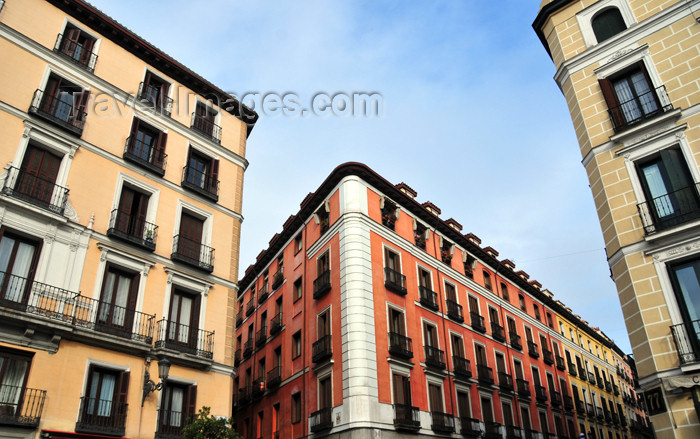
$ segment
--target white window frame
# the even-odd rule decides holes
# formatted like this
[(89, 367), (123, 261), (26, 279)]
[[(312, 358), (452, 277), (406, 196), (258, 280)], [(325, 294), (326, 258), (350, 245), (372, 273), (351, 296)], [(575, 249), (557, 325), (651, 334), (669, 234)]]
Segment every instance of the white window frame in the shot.
[(316, 333), (316, 338), (318, 341), (318, 321), (321, 314), (328, 313), (329, 321), (329, 334), (327, 334), (332, 336), (332, 305), (328, 305), (328, 306), (318, 311), (316, 314), (315, 324), (316, 328), (315, 327)]
[(213, 213), (200, 208), (191, 203), (181, 199), (178, 199), (176, 210), (176, 215), (174, 225), (173, 236), (179, 235), (181, 219), (183, 211), (185, 211), (189, 214), (199, 218), (203, 220), (202, 236), (202, 240), (201, 244), (211, 247), (212, 241), (212, 234), (214, 217)]
[(447, 408), (445, 398), (445, 389), (442, 380), (434, 378), (431, 376), (426, 374), (426, 391), (427, 395), (428, 411), (431, 412), (433, 411), (431, 406), (429, 384), (440, 386), (440, 388), (442, 399), (442, 408), (443, 406), (442, 412), (445, 413), (447, 412)]
[[(602, 11), (613, 7), (619, 10), (627, 28), (628, 29), (636, 23), (633, 13), (627, 1), (623, 0), (601, 0), (577, 13), (576, 18), (585, 44), (589, 48), (599, 44), (594, 34), (591, 20), (593, 19), (596, 14)], [(605, 39), (605, 42), (610, 41)]]
[(426, 324), (434, 327), (437, 334), (436, 341), (437, 339), (437, 346), (430, 346), (439, 350), (440, 350), (440, 339), (438, 327), (438, 324), (435, 322), (422, 317), (421, 320), (421, 345), (425, 346), (424, 342), (425, 338), (425, 328)]
[[(147, 277), (150, 270), (156, 263), (150, 261), (120, 250), (103, 243), (98, 243), (97, 247), (101, 252), (99, 265), (96, 271), (95, 281), (92, 298), (99, 301), (101, 296), (107, 262), (125, 268), (133, 272), (139, 273), (139, 284), (135, 309), (136, 312), (142, 312)], [(133, 324), (139, 323), (135, 320)]]
[(127, 174), (120, 172), (118, 175), (114, 193), (111, 211), (117, 209), (118, 209), (121, 196), (125, 182), (129, 186), (133, 187), (139, 191), (148, 195), (148, 204), (146, 216), (146, 221), (155, 224), (158, 204), (159, 202), (160, 190), (153, 186), (147, 184)]
[(122, 365), (91, 358), (87, 358), (86, 362), (83, 376), (84, 376), (82, 389), (81, 392), (81, 397), (85, 397), (88, 383), (90, 379), (89, 375), (90, 367), (95, 366), (103, 368), (112, 370), (119, 373), (124, 372), (131, 372), (130, 367)]
[(95, 40), (92, 49), (92, 54), (98, 55), (99, 49), (101, 44), (102, 38), (97, 35), (93, 30), (84, 26), (77, 21), (69, 20), (68, 17), (65, 17), (61, 29), (60, 33), (65, 39), (65, 33), (67, 25), (69, 24), (74, 27), (87, 34)]
[(386, 251), (388, 250), (398, 256), (399, 266), (399, 273), (403, 274), (403, 270), (401, 252), (395, 248), (391, 246), (386, 243), (382, 243), (382, 264), (383, 262), (382, 268), (383, 268), (387, 267), (386, 262)]
[(213, 286), (212, 284), (169, 267), (164, 267), (167, 274), (167, 285), (163, 302), (163, 309), (162, 314), (164, 318), (169, 319), (170, 304), (173, 290), (173, 286), (179, 287), (190, 292), (201, 295), (200, 304), (200, 313), (198, 321), (198, 329), (204, 330), (208, 294)]

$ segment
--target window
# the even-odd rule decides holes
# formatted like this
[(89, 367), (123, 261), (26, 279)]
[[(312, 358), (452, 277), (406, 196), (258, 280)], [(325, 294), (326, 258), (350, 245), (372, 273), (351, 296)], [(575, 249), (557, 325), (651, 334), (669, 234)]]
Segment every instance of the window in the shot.
[(216, 142), (220, 142), (221, 128), (215, 123), (218, 112), (204, 102), (198, 101), (196, 104), (195, 111), (192, 116), (191, 128)]
[(464, 259), (464, 268), (465, 276), (470, 277), (468, 278), (473, 279), (473, 270), (475, 263), (476, 259), (468, 253), (464, 253), (467, 255)]
[(296, 235), (295, 240), (295, 244), (294, 246), (295, 250), (295, 254), (299, 252), (303, 249), (303, 246), (302, 233), (300, 233)]
[(626, 25), (619, 9), (612, 7), (603, 10), (594, 16), (591, 21), (591, 25), (598, 44), (622, 32), (626, 29)]
[(179, 229), (179, 234), (174, 237), (172, 258), (179, 261), (198, 267), (210, 272), (213, 270), (213, 249), (203, 244), (203, 234), (205, 221), (191, 213), (183, 211), (181, 215)]
[(219, 182), (218, 178), (219, 170), (219, 160), (208, 157), (190, 147), (188, 151), (188, 155), (182, 181), (183, 186), (216, 201), (218, 200), (218, 196)]
[(430, 409), (431, 412), (443, 413), (444, 412), (442, 388), (439, 384), (428, 383), (428, 393)]
[(151, 248), (155, 234), (156, 229), (155, 225), (147, 221), (149, 202), (150, 195), (123, 184), (121, 193), (118, 204), (116, 209), (112, 211), (108, 235), (114, 236), (147, 246)]
[(201, 296), (182, 289), (178, 287), (173, 287), (170, 304), (167, 339), (169, 343), (173, 343), (181, 348), (186, 347), (190, 349), (196, 350), (198, 343), (200, 303)]
[(534, 315), (536, 319), (541, 321), (541, 317), (539, 308), (537, 304), (533, 304), (533, 307)]
[(623, 71), (610, 77), (599, 80), (600, 87), (608, 107), (614, 129), (618, 131), (652, 117), (660, 112), (673, 108), (665, 95), (663, 104), (658, 93), (662, 88), (656, 89), (653, 84), (643, 61), (639, 61)]
[(505, 283), (501, 282), (500, 286), (501, 290), (502, 298), (507, 301), (509, 301), (509, 294), (508, 289)]
[(681, 224), (700, 217), (700, 206), (697, 193), (686, 162), (680, 149), (676, 147), (662, 150), (657, 154), (635, 163), (646, 202), (641, 206), (645, 229), (647, 233), (658, 231)]
[(31, 363), (31, 354), (20, 351), (13, 351), (0, 349), (0, 406), (8, 410), (15, 410), (14, 416), (20, 416), (20, 409), (21, 399), (25, 398), (24, 394), (24, 390)]
[(58, 37), (55, 48), (55, 51), (62, 55), (67, 57), (79, 65), (91, 71), (94, 70), (97, 56), (92, 52), (96, 41), (95, 38), (73, 25), (68, 23), (65, 28), (63, 34)]
[(28, 202), (53, 211), (62, 210), (64, 201), (64, 189), (56, 187), (56, 182), (62, 158), (36, 145), (30, 143), (27, 148), (18, 172), (16, 176), (12, 195)]
[(49, 77), (44, 92), (38, 91), (32, 104), (30, 110), (65, 128), (79, 135), (82, 134), (86, 113), (86, 108), (90, 93), (79, 86), (59, 76), (52, 73)]
[(124, 158), (153, 171), (160, 175), (164, 175), (165, 157), (165, 148), (168, 134), (151, 126), (135, 117), (130, 132), (130, 136), (127, 140), (124, 154)]
[(437, 329), (434, 325), (424, 322), (423, 326), (424, 336), (424, 345), (430, 347), (438, 348), (438, 340)]
[[(675, 296), (684, 324), (685, 332), (690, 342), (690, 346), (680, 350), (687, 350), (689, 347), (694, 352), (700, 352), (700, 332), (698, 329), (698, 319), (700, 319), (700, 260), (696, 259), (682, 262), (669, 266), (669, 270)], [(681, 332), (674, 328), (674, 338)], [(690, 352), (682, 352), (687, 355)]]
[(121, 335), (130, 335), (131, 333), (135, 310), (139, 281), (138, 274), (124, 270), (118, 267), (108, 263), (105, 272), (97, 314), (96, 329), (112, 333), (124, 333)]
[(459, 416), (462, 418), (471, 418), (471, 406), (468, 392), (461, 391), (457, 391), (457, 404)]
[(294, 297), (294, 302), (302, 298), (303, 294), (302, 277), (299, 277), (294, 283), (294, 294), (293, 299)]
[(381, 203), (382, 205), (380, 206), (382, 218), (382, 224), (387, 227), (393, 230), (397, 219), (397, 213), (396, 215), (397, 208), (396, 204), (382, 196)]
[(551, 313), (547, 312), (546, 313), (546, 317), (547, 323), (550, 328), (554, 329), (553, 321)]
[(293, 424), (301, 422), (302, 411), (301, 400), (301, 392), (296, 392), (298, 393), (292, 394), (291, 409), (291, 421)]
[(522, 311), (527, 312), (527, 309), (524, 297), (522, 296), (524, 295), (519, 294), (519, 304), (520, 308)]
[(389, 307), (389, 332), (394, 333), (400, 335), (405, 335), (405, 326), (404, 313), (396, 308)]
[(32, 241), (18, 235), (12, 234), (0, 228), (0, 303), (4, 306), (17, 307), (26, 305), (30, 294), (40, 247), (40, 243)]
[(272, 427), (273, 437), (278, 437), (281, 425), (280, 422), (280, 405), (281, 404), (277, 403), (273, 405), (273, 416), (272, 420), (273, 422)]
[(302, 350), (302, 338), (301, 331), (299, 331), (292, 335), (292, 359), (295, 359), (301, 356)]
[(483, 275), (484, 287), (490, 291), (492, 290), (491, 279), (490, 273), (483, 271)]
[(180, 435), (189, 418), (195, 415), (196, 411), (196, 403), (197, 385), (187, 385), (168, 380), (165, 385), (162, 391), (161, 406), (159, 414), (159, 432), (163, 434)]
[(560, 321), (559, 323), (559, 327), (561, 335), (563, 336), (565, 335), (563, 322)]
[(263, 436), (264, 415), (264, 411), (259, 411), (257, 417), (256, 434), (255, 438), (262, 438)]
[(404, 406), (410, 407), (412, 404), (410, 378), (406, 376), (393, 372), (392, 374), (393, 388), (393, 392), (394, 404)]
[(85, 394), (82, 401), (80, 418), (76, 427), (84, 430), (90, 427), (124, 428), (127, 406), (126, 400), (129, 381), (129, 372), (118, 371), (91, 365), (88, 371), (88, 379)]
[(320, 410), (326, 408), (333, 408), (332, 396), (332, 392), (331, 377), (327, 376), (319, 380), (319, 386), (318, 393), (319, 391), (318, 408)]
[(406, 294), (405, 277), (401, 273), (401, 266), (399, 254), (388, 248), (385, 248), (384, 253), (384, 259), (385, 267), (384, 271), (385, 277), (385, 286), (389, 289), (400, 294)]
[(155, 109), (160, 110), (166, 115), (170, 115), (172, 103), (172, 99), (168, 98), (168, 94), (170, 86), (168, 82), (147, 70), (144, 80), (141, 84), (138, 97), (141, 102), (147, 105), (153, 106)]
[(452, 302), (457, 305), (457, 295), (456, 291), (455, 286), (449, 283), (445, 283), (445, 295), (447, 300)]
[(323, 235), (329, 228), (329, 213), (326, 207), (325, 202), (316, 212), (316, 217), (318, 218), (318, 222), (320, 227), (320, 235)]

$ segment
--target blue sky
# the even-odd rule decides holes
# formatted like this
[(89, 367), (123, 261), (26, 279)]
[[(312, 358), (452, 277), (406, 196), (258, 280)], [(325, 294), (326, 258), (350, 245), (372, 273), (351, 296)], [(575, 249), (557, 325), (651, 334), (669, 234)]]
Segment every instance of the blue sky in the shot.
[(305, 105), (316, 92), (334, 93), (375, 92), (382, 94), (385, 109), (381, 118), (261, 116), (248, 142), (243, 209), (244, 220), (241, 248), (241, 271), (250, 264), (309, 192), (315, 190), (333, 168), (346, 161), (362, 161), (393, 183), (406, 182), (418, 192), (418, 201), (431, 201), (442, 209), (442, 219), (453, 217), (472, 233), (513, 261), (594, 326), (599, 326), (626, 352), (631, 351), (616, 291), (607, 265), (599, 223), (565, 101), (552, 78), (555, 68), (531, 27), (541, 1), (506, 0), (341, 2), (337, 1), (277, 2), (91, 0), (92, 4), (223, 89), (241, 95), (248, 92), (296, 93)]

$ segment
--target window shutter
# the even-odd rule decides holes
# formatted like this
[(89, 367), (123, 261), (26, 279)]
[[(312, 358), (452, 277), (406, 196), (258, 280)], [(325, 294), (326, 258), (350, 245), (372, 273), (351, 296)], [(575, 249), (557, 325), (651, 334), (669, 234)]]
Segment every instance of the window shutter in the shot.
[(207, 350), (203, 339), (201, 344), (199, 341), (199, 321), (201, 301), (201, 295), (197, 294), (193, 302), (190, 322), (187, 322), (191, 325), (190, 328), (190, 333), (189, 340), (191, 345), (196, 348), (201, 348), (201, 350)]
[(130, 372), (126, 371), (122, 371), (119, 376), (117, 391), (117, 415), (126, 415), (127, 397), (129, 384)]
[(668, 175), (671, 185), (673, 191), (677, 191), (688, 187), (689, 183), (685, 171), (685, 161), (679, 149), (673, 148), (661, 150), (660, 155), (665, 169)]
[(187, 411), (184, 421), (187, 422), (187, 419), (194, 416), (196, 413), (196, 405), (197, 385), (190, 385), (187, 389), (187, 399), (186, 403)]
[(139, 128), (140, 122), (139, 118), (134, 118), (132, 124), (130, 135), (132, 139), (132, 142), (136, 140), (136, 136)]
[(610, 115), (615, 129), (627, 125), (621, 108), (612, 84), (608, 78), (599, 79), (599, 84), (605, 100), (608, 106)]
[(86, 38), (80, 55), (80, 62), (89, 67), (92, 54), (92, 49), (94, 45), (94, 40), (91, 38)]
[(77, 47), (79, 35), (80, 35), (80, 30), (73, 28), (67, 28), (64, 32), (64, 37), (66, 40), (62, 45), (62, 51), (67, 54), (72, 57)]
[(77, 93), (78, 97), (77, 98), (77, 105), (75, 105), (73, 119), (77, 121), (84, 121), (86, 115), (85, 112), (89, 98), (90, 94), (90, 90), (84, 90), (79, 93)]
[(167, 139), (167, 133), (163, 132), (159, 132), (159, 136), (156, 145), (155, 156), (153, 162), (160, 167), (164, 167), (164, 153), (166, 145)]
[(214, 193), (218, 193), (218, 186), (219, 164), (219, 159), (213, 159), (211, 163), (210, 190), (210, 192)]

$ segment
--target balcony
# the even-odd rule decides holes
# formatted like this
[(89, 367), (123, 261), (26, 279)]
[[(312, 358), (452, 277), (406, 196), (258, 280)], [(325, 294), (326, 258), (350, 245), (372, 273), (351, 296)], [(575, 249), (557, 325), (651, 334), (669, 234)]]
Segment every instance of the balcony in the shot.
[(596, 379), (596, 383), (599, 388), (604, 389), (605, 387), (604, 381), (602, 377), (601, 376), (596, 374), (595, 379)]
[(584, 402), (577, 398), (576, 400), (575, 398), (575, 405), (577, 413), (582, 415), (587, 413), (586, 406), (586, 404)]
[(258, 303), (262, 304), (269, 296), (268, 285), (266, 281), (262, 287), (261, 287), (259, 292), (258, 295)]
[(8, 385), (2, 385), (0, 388), (0, 425), (8, 426), (27, 427), (37, 428), (41, 417), (46, 396), (46, 390), (33, 389)]
[(596, 378), (593, 372), (588, 372), (588, 380), (590, 383), (595, 385), (597, 383)]
[(612, 384), (610, 381), (606, 380), (604, 380), (604, 383), (606, 391), (610, 393), (613, 391)]
[(462, 311), (462, 306), (455, 302), (451, 300), (447, 299), (446, 301), (447, 311), (447, 316), (451, 319), (459, 323), (465, 322)]
[(155, 346), (156, 349), (163, 348), (212, 360), (213, 354), (214, 332), (203, 330), (174, 322), (166, 319), (162, 319), (156, 323), (156, 329), (158, 336)]
[(314, 280), (313, 285), (313, 298), (318, 299), (322, 297), (326, 293), (331, 290), (331, 274), (330, 270), (327, 270), (322, 273)]
[(266, 343), (267, 339), (267, 329), (265, 325), (263, 325), (260, 330), (256, 332), (256, 337), (255, 339), (256, 343), (256, 347), (260, 347), (264, 345)]
[(700, 361), (700, 319), (680, 324), (674, 325), (670, 327), (678, 354), (679, 360), (681, 365), (693, 363)]
[(263, 375), (258, 377), (253, 381), (252, 386), (252, 391), (251, 396), (253, 400), (260, 399), (263, 395), (266, 389), (265, 375)]
[(540, 385), (536, 385), (534, 386), (535, 390), (535, 396), (538, 402), (546, 402), (548, 399), (547, 392), (545, 387)]
[(419, 430), (421, 426), (420, 419), (420, 412), (419, 408), (408, 405), (400, 404), (393, 404), (394, 414), (394, 425), (397, 430), (402, 430), (415, 431)]
[(483, 333), (487, 332), (486, 331), (486, 329), (484, 321), (484, 317), (475, 312), (470, 312), (470, 319), (471, 325), (474, 330)]
[(76, 41), (65, 38), (63, 34), (58, 34), (53, 51), (58, 54), (74, 63), (80, 67), (90, 72), (94, 71), (98, 56), (93, 52), (91, 48), (87, 49), (84, 45)]
[(87, 113), (83, 110), (75, 107), (73, 104), (74, 99), (79, 101), (82, 97), (82, 94), (75, 93), (70, 97), (66, 99), (62, 93), (59, 97), (45, 94), (43, 90), (37, 89), (34, 93), (32, 101), (28, 112), (49, 122), (79, 137), (82, 135), (83, 130)]
[(270, 336), (272, 336), (276, 334), (282, 330), (283, 326), (283, 314), (284, 313), (280, 312), (274, 316), (270, 321)]
[(271, 287), (273, 291), (280, 287), (284, 281), (283, 270), (284, 269), (278, 269), (274, 274), (272, 278), (272, 282)]
[(575, 365), (573, 363), (569, 362), (568, 363), (568, 370), (570, 375), (576, 377), (577, 377), (577, 369)]
[(616, 133), (655, 117), (660, 114), (664, 113), (673, 109), (672, 105), (666, 91), (665, 86), (660, 86), (653, 90), (650, 90), (618, 105), (610, 108), (608, 110), (613, 128)]
[(604, 419), (604, 412), (602, 408), (597, 406), (596, 405), (595, 410), (596, 417), (599, 421), (603, 421)]
[(514, 386), (513, 379), (511, 375), (505, 372), (498, 372), (498, 382), (500, 389), (504, 391), (511, 392), (514, 390)]
[(145, 220), (145, 218), (139, 215), (134, 215), (130, 212), (114, 209), (111, 213), (107, 235), (116, 238), (129, 242), (149, 251), (155, 251), (158, 226)]
[(510, 344), (512, 348), (520, 351), (522, 348), (521, 342), (521, 338), (517, 333), (513, 332), (509, 332), (509, 334)]
[(543, 438), (539, 431), (532, 429), (525, 429), (524, 434), (525, 432), (524, 438), (527, 439), (543, 439)]
[(472, 377), (472, 374), (469, 360), (465, 358), (457, 356), (453, 356), (453, 367), (456, 378), (460, 378), (467, 379)]
[(574, 402), (572, 397), (567, 394), (563, 394), (563, 401), (564, 407), (567, 411), (571, 411), (570, 412), (574, 410)]
[(550, 399), (552, 406), (557, 407), (561, 406), (562, 404), (562, 399), (560, 393), (556, 391), (552, 390), (550, 392)]
[(442, 370), (446, 368), (444, 357), (444, 352), (441, 350), (431, 346), (424, 346), (425, 356), (425, 362), (426, 366), (433, 368)]
[(521, 429), (515, 426), (510, 425), (506, 425), (505, 428), (505, 438), (508, 439), (521, 439), (524, 437), (523, 433)]
[(501, 425), (495, 422), (485, 421), (484, 424), (485, 428), (484, 435), (484, 439), (502, 439), (501, 430)]
[(246, 309), (246, 316), (250, 316), (254, 312), (255, 308), (255, 300), (254, 296), (247, 302)]
[(605, 408), (603, 408), (603, 410), (604, 418), (606, 422), (611, 423), (612, 421), (612, 415), (610, 411)]
[(191, 120), (191, 128), (196, 131), (203, 135), (209, 139), (217, 143), (221, 143), (220, 136), (221, 138), (221, 127), (213, 122), (204, 115), (199, 114), (195, 113), (192, 113)]
[(700, 201), (698, 198), (698, 185), (678, 189), (678, 190), (652, 198), (650, 201), (644, 202), (637, 205), (638, 209), (646, 235), (650, 235), (700, 218)]
[(271, 369), (267, 374), (267, 384), (268, 390), (277, 386), (281, 383), (281, 366), (276, 366)]
[(434, 311), (439, 311), (439, 306), (437, 300), (437, 293), (423, 286), (419, 286), (419, 294), (420, 304), (427, 308), (428, 308)]
[(195, 412), (185, 412), (169, 410), (166, 409), (162, 407), (158, 410), (158, 426), (155, 435), (155, 439), (180, 439), (184, 437), (183, 433), (183, 429), (189, 419), (195, 416)]
[(248, 384), (248, 385), (239, 389), (238, 396), (238, 401), (240, 405), (244, 405), (249, 403), (252, 399), (252, 389), (250, 384)]
[(494, 385), (494, 379), (493, 372), (492, 368), (488, 367), (489, 366), (477, 364), (477, 376), (478, 380), (481, 384), (490, 385)]
[(553, 365), (554, 363), (554, 357), (552, 351), (544, 347), (542, 348), (543, 354), (543, 361), (548, 365)]
[(611, 412), (611, 416), (613, 424), (618, 425), (619, 425), (620, 421), (620, 417), (615, 411)]
[(454, 432), (455, 427), (454, 422), (454, 418), (452, 415), (440, 412), (431, 411), (431, 419), (432, 417), (431, 429), (436, 432), (441, 433), (450, 433)]
[(468, 437), (481, 437), (483, 432), (482, 431), (480, 421), (476, 419), (467, 417), (460, 417), (460, 435)]
[(312, 344), (312, 362), (316, 363), (320, 362), (332, 356), (331, 335), (325, 335)]
[(620, 391), (618, 386), (614, 383), (612, 383), (614, 395), (616, 396), (620, 396)]
[(239, 311), (237, 312), (236, 319), (236, 328), (240, 327), (244, 319), (243, 312), (243, 307), (241, 303), (239, 306)]
[(586, 410), (587, 416), (591, 419), (595, 418), (595, 411), (594, 406), (590, 403), (586, 403)]
[(506, 340), (505, 331), (504, 327), (495, 322), (491, 322), (491, 331), (492, 337), (496, 340), (500, 342), (505, 342)]
[(11, 166), (7, 168), (7, 174), (1, 190), (3, 194), (20, 200), (59, 215), (63, 215), (66, 207), (69, 189), (56, 185), (54, 181), (48, 180), (15, 167)]
[(558, 369), (561, 371), (566, 371), (566, 367), (564, 358), (558, 355), (555, 355), (555, 360), (557, 369)]
[(141, 81), (139, 88), (137, 99), (143, 104), (152, 107), (157, 111), (164, 115), (170, 117), (174, 101), (174, 100), (163, 93), (161, 85), (152, 85)]
[(387, 267), (384, 268), (385, 276), (385, 287), (391, 291), (401, 295), (407, 295), (407, 290), (405, 285), (406, 277), (399, 272)]
[(135, 137), (129, 137), (126, 141), (123, 157), (126, 161), (133, 163), (154, 173), (160, 176), (164, 176), (167, 156), (163, 151), (153, 146), (143, 142)]
[(588, 376), (586, 371), (583, 367), (579, 366), (577, 366), (578, 374), (580, 379), (585, 381), (587, 377)]
[(210, 174), (211, 173), (203, 172), (197, 168), (189, 166), (183, 167), (182, 179), (181, 183), (182, 187), (197, 193), (202, 196), (211, 200), (217, 203), (219, 196), (219, 180)]
[(75, 426), (75, 432), (80, 433), (98, 434), (105, 435), (124, 436), (125, 432), (125, 424), (128, 404), (111, 400), (107, 400), (95, 398), (80, 397), (80, 405), (79, 418)]
[(239, 348), (235, 351), (234, 360), (234, 366), (238, 367), (237, 366), (242, 362), (242, 351), (239, 346)]
[(528, 352), (531, 357), (535, 358), (539, 358), (539, 356), (538, 345), (531, 341), (527, 341), (528, 347)]
[(516, 380), (517, 392), (519, 396), (528, 399), (531, 397), (531, 393), (529, 385), (529, 382), (525, 380), (517, 378)]
[(185, 237), (181, 235), (176, 235), (173, 239), (173, 243), (171, 257), (172, 260), (184, 263), (209, 273), (213, 272), (214, 253), (214, 249), (199, 242)]
[(333, 427), (332, 412), (332, 408), (331, 407), (325, 408), (312, 413), (309, 419), (309, 423), (311, 431), (314, 432), (322, 431), (330, 429)]
[(413, 358), (412, 343), (411, 338), (404, 336), (404, 335), (392, 332), (389, 332), (389, 353), (394, 355), (408, 359)]

